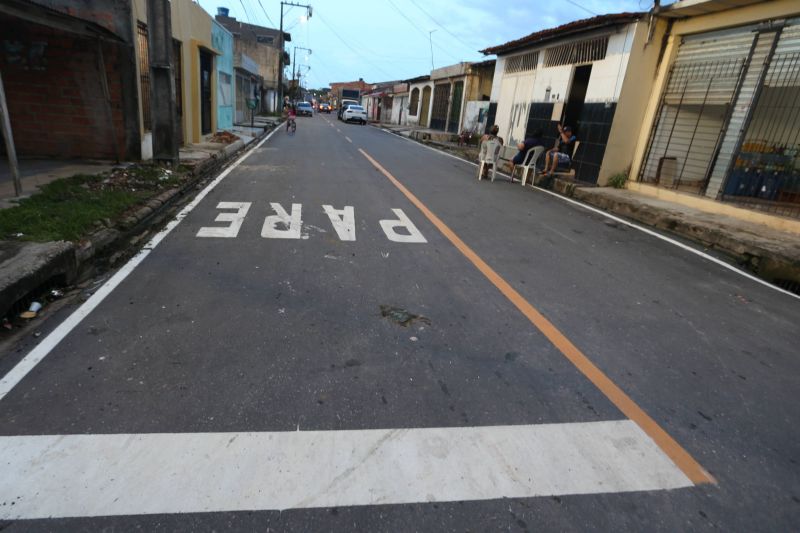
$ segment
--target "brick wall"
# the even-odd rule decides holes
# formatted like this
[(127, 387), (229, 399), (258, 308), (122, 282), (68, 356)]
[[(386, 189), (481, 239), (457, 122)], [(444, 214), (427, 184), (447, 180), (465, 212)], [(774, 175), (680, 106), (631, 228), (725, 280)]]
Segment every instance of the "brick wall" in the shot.
[(119, 61), (126, 48), (106, 42), (102, 45), (110, 95), (114, 128), (110, 124), (98, 66), (98, 46), (96, 41), (78, 37), (42, 26), (17, 20), (0, 17), (0, 26), (10, 29), (0, 36), (0, 61), (16, 147), (19, 157), (33, 157), (90, 158), (111, 159), (116, 158), (115, 140), (123, 158), (127, 157), (122, 101), (122, 90)]

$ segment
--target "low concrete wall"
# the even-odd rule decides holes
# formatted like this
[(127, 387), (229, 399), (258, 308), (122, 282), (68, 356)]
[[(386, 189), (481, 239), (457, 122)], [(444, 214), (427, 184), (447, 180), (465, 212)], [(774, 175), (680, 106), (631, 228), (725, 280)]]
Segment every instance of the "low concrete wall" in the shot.
[(676, 203), (711, 213), (721, 214), (737, 218), (741, 220), (761, 224), (777, 230), (790, 232), (800, 235), (800, 221), (742, 208), (703, 197), (678, 192), (650, 185), (633, 182), (628, 182), (628, 189), (645, 195)]

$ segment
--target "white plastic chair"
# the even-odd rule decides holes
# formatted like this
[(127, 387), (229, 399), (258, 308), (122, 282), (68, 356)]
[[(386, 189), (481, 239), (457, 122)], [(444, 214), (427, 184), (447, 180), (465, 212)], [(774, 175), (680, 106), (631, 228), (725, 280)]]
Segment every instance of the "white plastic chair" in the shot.
[(497, 140), (491, 140), (484, 142), (481, 146), (479, 156), (479, 163), (478, 180), (481, 181), (484, 169), (487, 165), (491, 165), (491, 181), (495, 181), (497, 164), (502, 146), (502, 144)]
[(533, 184), (536, 176), (536, 163), (545, 150), (545, 146), (535, 146), (527, 151), (522, 164), (515, 167), (513, 172), (516, 172), (517, 168), (522, 168), (521, 185), (524, 187), (527, 181), (528, 173), (532, 171), (531, 184)]

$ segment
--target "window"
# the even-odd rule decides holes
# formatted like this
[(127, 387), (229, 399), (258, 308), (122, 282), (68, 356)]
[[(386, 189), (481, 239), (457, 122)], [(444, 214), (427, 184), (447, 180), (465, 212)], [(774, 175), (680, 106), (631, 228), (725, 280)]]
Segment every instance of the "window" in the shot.
[(605, 58), (608, 46), (608, 36), (602, 37), (564, 44), (547, 49), (545, 53), (544, 66), (549, 67), (563, 65), (587, 63), (601, 60)]
[(411, 93), (409, 107), (409, 116), (416, 116), (418, 108), (419, 100), (419, 88), (414, 88)]
[(274, 37), (270, 36), (262, 35), (257, 35), (257, 42), (267, 44), (273, 44), (274, 42)]
[(507, 58), (504, 70), (505, 73), (514, 73), (533, 70), (537, 67), (539, 56), (539, 52), (537, 51), (527, 53)]

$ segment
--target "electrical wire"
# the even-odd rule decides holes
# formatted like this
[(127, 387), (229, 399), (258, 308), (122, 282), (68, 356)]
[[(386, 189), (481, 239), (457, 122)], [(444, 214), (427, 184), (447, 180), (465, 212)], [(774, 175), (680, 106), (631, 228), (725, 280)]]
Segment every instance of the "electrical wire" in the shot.
[(598, 13), (594, 12), (583, 6), (572, 0), (565, 0), (569, 3), (591, 14), (598, 17)]
[(271, 26), (274, 27), (276, 26), (267, 13), (267, 12), (263, 5), (261, 0), (257, 0), (258, 3)]
[(248, 23), (252, 23), (248, 12), (246, 8), (243, 0), (240, 0), (240, 3), (242, 7), (246, 18), (248, 22)]
[(446, 26), (442, 25), (421, 6), (414, 0), (410, 0), (413, 5), (415, 6), (440, 28), (459, 42), (464, 46), (474, 51), (478, 48), (474, 46), (467, 43), (460, 38), (449, 30)]
[[(320, 14), (319, 9), (315, 10), (315, 14), (320, 21), (338, 38), (341, 42), (357, 56), (361, 56), (360, 52), (355, 49), (340, 36), (325, 20)], [(367, 63), (381, 73), (387, 77), (387, 79), (391, 79), (393, 75), (388, 73), (380, 67), (368, 61), (362, 56), (362, 60)]]
[[(393, 7), (395, 11), (399, 14), (406, 20), (424, 37), (431, 39), (430, 35), (415, 25), (417, 24), (407, 16), (396, 6), (392, 0), (388, 0), (389, 4)], [(458, 58), (457, 58), (451, 54), (445, 49), (436, 44), (435, 46), (446, 55), (455, 60), (456, 61), (462, 61)]]

